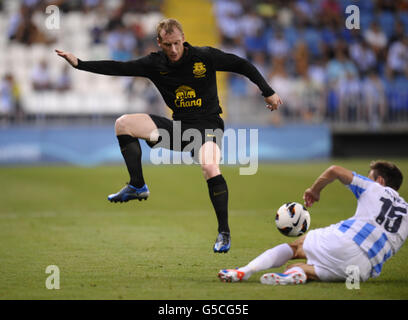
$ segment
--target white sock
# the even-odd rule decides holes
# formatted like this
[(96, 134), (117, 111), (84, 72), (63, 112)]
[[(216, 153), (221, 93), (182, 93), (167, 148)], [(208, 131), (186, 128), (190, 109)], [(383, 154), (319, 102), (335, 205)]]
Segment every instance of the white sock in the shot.
[(248, 279), (252, 274), (260, 271), (272, 268), (276, 268), (281, 266), (288, 262), (289, 260), (293, 258), (293, 251), (289, 245), (287, 243), (276, 246), (273, 248), (266, 251), (251, 261), (250, 263), (243, 267), (237, 270), (245, 272), (244, 280)]

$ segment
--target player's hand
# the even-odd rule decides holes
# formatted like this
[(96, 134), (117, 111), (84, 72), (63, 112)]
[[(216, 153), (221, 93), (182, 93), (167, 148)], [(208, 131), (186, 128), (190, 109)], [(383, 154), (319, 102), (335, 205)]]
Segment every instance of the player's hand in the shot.
[(267, 103), (266, 107), (270, 110), (272, 111), (277, 110), (279, 105), (282, 104), (282, 100), (281, 99), (278, 95), (279, 94), (275, 93), (274, 94), (270, 96), (265, 98), (265, 102)]
[(78, 66), (78, 59), (73, 54), (56, 49), (55, 51), (59, 56), (63, 58), (74, 67)]
[(304, 192), (303, 199), (306, 207), (310, 207), (314, 204), (312, 203), (319, 201), (320, 197), (320, 194), (314, 191), (310, 188), (309, 188)]

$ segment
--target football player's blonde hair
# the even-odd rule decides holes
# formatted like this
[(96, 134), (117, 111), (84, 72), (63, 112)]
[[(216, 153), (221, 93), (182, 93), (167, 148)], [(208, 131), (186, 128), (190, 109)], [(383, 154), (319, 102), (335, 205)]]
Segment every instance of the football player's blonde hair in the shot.
[(160, 33), (163, 29), (165, 32), (165, 34), (169, 34), (173, 32), (175, 28), (178, 29), (183, 35), (183, 29), (181, 24), (176, 19), (168, 18), (166, 19), (164, 19), (159, 22), (156, 28), (157, 32), (157, 38), (161, 41), (162, 39)]

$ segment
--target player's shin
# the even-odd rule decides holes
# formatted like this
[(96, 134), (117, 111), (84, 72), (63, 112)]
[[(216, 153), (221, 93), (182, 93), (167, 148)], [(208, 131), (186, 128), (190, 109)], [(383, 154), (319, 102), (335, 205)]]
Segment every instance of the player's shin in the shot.
[(207, 180), (210, 198), (212, 202), (214, 209), (216, 213), (218, 224), (218, 233), (230, 233), (228, 222), (228, 190), (226, 182), (222, 175), (218, 175), (214, 177)]
[(142, 155), (141, 147), (138, 138), (135, 138), (129, 135), (118, 135), (117, 138), (120, 146), (121, 152), (125, 161), (130, 176), (130, 180), (129, 184), (137, 188), (142, 188), (145, 184), (143, 176), (141, 159)]

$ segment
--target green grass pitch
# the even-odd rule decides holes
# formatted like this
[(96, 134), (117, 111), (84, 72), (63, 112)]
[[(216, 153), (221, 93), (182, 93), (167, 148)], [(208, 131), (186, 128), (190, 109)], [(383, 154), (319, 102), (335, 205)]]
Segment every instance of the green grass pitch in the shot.
[[(232, 233), (232, 248), (228, 254), (213, 254), (212, 247), (217, 234), (216, 219), (208, 195), (207, 187), (198, 166), (144, 166), (145, 177), (152, 195), (147, 201), (132, 201), (125, 204), (112, 204), (107, 201), (107, 195), (120, 189), (127, 180), (127, 172), (124, 166), (109, 166), (89, 168), (45, 166), (41, 167), (0, 167), (0, 299), (146, 299), (151, 300), (174, 299), (241, 299), (245, 300), (294, 299), (408, 299), (408, 276), (406, 270), (408, 259), (408, 245), (403, 246), (396, 256), (387, 262), (380, 277), (360, 284), (360, 289), (349, 290), (344, 283), (327, 283), (311, 282), (301, 286), (272, 287), (259, 284), (261, 273), (255, 274), (247, 283), (221, 283), (217, 277), (218, 269), (242, 266), (265, 250), (283, 242), (292, 241), (275, 230), (274, 219), (276, 208), (288, 201), (302, 202), (302, 193), (325, 168), (332, 164), (344, 165), (363, 174), (367, 173), (369, 159), (285, 164), (277, 163), (260, 165), (257, 175), (240, 177), (238, 167), (223, 166), (222, 171), (228, 183), (230, 195), (230, 225)], [(335, 182), (323, 191), (321, 200), (311, 210), (311, 228), (323, 227), (354, 215), (356, 199), (340, 182)], [(44, 272), (49, 265), (58, 265), (60, 272), (60, 290), (48, 290), (44, 284), (49, 275)], [(408, 159), (389, 159), (396, 161), (408, 180)], [(406, 179), (399, 193), (408, 200), (408, 183)], [(278, 272), (284, 268), (273, 269)]]

